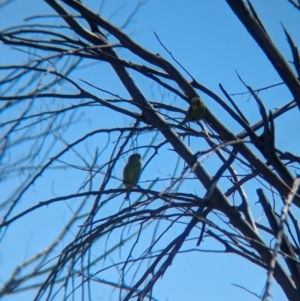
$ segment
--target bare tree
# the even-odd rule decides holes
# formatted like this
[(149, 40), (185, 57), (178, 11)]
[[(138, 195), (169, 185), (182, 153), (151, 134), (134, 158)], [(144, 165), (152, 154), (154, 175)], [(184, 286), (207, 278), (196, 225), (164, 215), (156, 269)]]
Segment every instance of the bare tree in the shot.
[[(53, 15), (31, 18), (31, 22), (1, 30), (0, 37), (1, 42), (28, 55), (26, 63), (9, 64), (0, 68), (2, 72), (1, 115), (1, 185), (9, 186), (10, 195), (1, 196), (2, 221), (0, 225), (2, 239), (10, 237), (10, 226), (43, 208), (73, 203), (68, 220), (50, 245), (22, 263), (17, 263), (14, 271), (1, 287), (0, 296), (34, 291), (36, 300), (64, 300), (71, 296), (91, 300), (99, 286), (108, 287), (117, 292), (121, 300), (156, 300), (152, 290), (179, 254), (200, 249), (204, 240), (212, 239), (223, 247), (223, 252), (237, 255), (267, 271), (266, 287), (261, 296), (262, 301), (269, 299), (274, 278), (289, 300), (300, 300), (299, 238), (300, 234), (298, 220), (290, 205), (300, 208), (299, 179), (292, 174), (299, 169), (300, 158), (292, 151), (280, 150), (275, 140), (277, 118), (300, 107), (300, 62), (297, 47), (288, 31), (284, 29), (293, 59), (294, 73), (288, 60), (284, 58), (273, 43), (250, 1), (226, 0), (229, 6), (264, 52), (295, 99), (272, 111), (268, 109), (256, 90), (240, 78), (249, 94), (257, 103), (262, 120), (252, 125), (223, 85), (224, 100), (202, 85), (190, 73), (188, 78), (168, 60), (143, 48), (125, 33), (124, 29), (143, 2), (138, 2), (131, 15), (120, 25), (115, 26), (78, 0), (44, 0), (55, 13), (56, 22), (53, 26)], [(244, 129), (237, 135), (212, 113), (207, 106), (203, 120), (186, 123), (180, 122), (186, 113), (174, 102), (165, 103), (163, 95), (189, 102), (193, 97), (200, 97), (199, 92), (218, 104), (232, 119), (232, 123)], [(139, 153), (146, 159), (143, 165), (143, 183), (132, 189), (129, 202), (124, 199), (126, 190), (122, 185), (122, 169), (130, 153)], [(112, 78), (121, 93), (117, 95), (110, 86), (99, 87), (83, 78), (73, 78), (72, 73), (88, 67), (95, 76)], [(32, 187), (43, 190), (40, 178), (48, 176), (60, 187), (56, 196), (37, 201), (31, 193)], [(165, 165), (166, 174), (147, 179), (147, 168), (155, 165), (159, 154), (166, 154), (165, 162), (174, 159), (175, 165)], [(256, 187), (257, 200), (266, 218), (262, 221), (255, 221), (252, 214), (254, 201), (248, 202), (249, 187)], [(160, 89), (160, 98), (138, 87), (141, 80)], [(204, 168), (203, 163), (213, 156), (218, 169)], [(184, 188), (187, 183), (195, 187), (195, 191), (188, 191)], [(300, 4), (295, 1), (288, 1), (298, 9)], [(81, 125), (86, 122), (94, 123), (89, 127)], [(117, 271), (117, 275), (111, 276), (111, 271)]]

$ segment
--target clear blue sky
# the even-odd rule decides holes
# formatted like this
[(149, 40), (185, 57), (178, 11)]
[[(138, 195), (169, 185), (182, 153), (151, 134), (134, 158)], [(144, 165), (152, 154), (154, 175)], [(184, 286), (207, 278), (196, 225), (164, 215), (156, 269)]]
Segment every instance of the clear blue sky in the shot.
[[(154, 32), (182, 65), (202, 84), (225, 99), (218, 86), (220, 82), (229, 93), (244, 92), (245, 88), (239, 80), (235, 71), (254, 89), (281, 82), (280, 78), (264, 54), (231, 10), (225, 1), (217, 0), (212, 1), (200, 0), (183, 1), (175, 0), (151, 0), (140, 9), (125, 31), (130, 36), (143, 47), (172, 61), (156, 39)], [(200, 249), (196, 249), (195, 244), (186, 246), (195, 248), (194, 252), (177, 256), (171, 267), (157, 284), (153, 294), (157, 299), (172, 301), (193, 300), (226, 301), (252, 301), (258, 298), (231, 284), (237, 284), (260, 295), (266, 280), (266, 272), (243, 259), (236, 256), (204, 252), (204, 250), (223, 249), (212, 240), (205, 240)], [(70, 216), (70, 207), (75, 206), (76, 200), (67, 204), (57, 203), (31, 213), (9, 227), (7, 234), (1, 242), (0, 255), (0, 281), (5, 281), (15, 265), (25, 260), (43, 249), (55, 238)], [(293, 60), (280, 21), (284, 25), (298, 45), (300, 40), (299, 23), (299, 13), (286, 1), (266, 1), (256, 0), (252, 2), (266, 29), (276, 45), (286, 59)], [(40, 178), (24, 197), (14, 215), (37, 203), (62, 194), (76, 193), (84, 178), (81, 174), (76, 178), (66, 170), (59, 173), (62, 180), (57, 181), (57, 174), (53, 171)], [(1, 10), (0, 30), (12, 25), (22, 24), (25, 17), (53, 13), (42, 0), (16, 1)], [(115, 82), (109, 70), (105, 78), (95, 66), (94, 73), (83, 68), (72, 73), (71, 77), (79, 83), (79, 79), (83, 79), (95, 85), (128, 98), (123, 88)], [(291, 150), (294, 142), (290, 137), (299, 133), (299, 117), (292, 113), (276, 121), (277, 137), (277, 144)], [(86, 132), (86, 129), (91, 130), (113, 122), (108, 114), (88, 112), (82, 118), (80, 125), (74, 125), (66, 140), (70, 142)], [(141, 186), (146, 185), (145, 181), (160, 175), (170, 174), (177, 158), (171, 155), (167, 172), (162, 166), (165, 166), (165, 156), (161, 153), (145, 171), (141, 178)], [(271, 110), (280, 106), (293, 99), (287, 89), (280, 87), (260, 94), (267, 108)], [(109, 18), (119, 5), (117, 0), (110, 0), (104, 5), (103, 15), (117, 25), (121, 25), (126, 16), (132, 11), (133, 4), (126, 3), (119, 13)], [(256, 103), (246, 95), (236, 98), (237, 103), (253, 124), (261, 118)], [(161, 94), (138, 77), (137, 81), (150, 100), (160, 101), (159, 96), (167, 103), (179, 102), (184, 110), (187, 106), (185, 102)], [(0, 65), (23, 61), (27, 56), (0, 44)], [(232, 121), (214, 101), (202, 93), (201, 95), (209, 108), (236, 134), (240, 129), (232, 127)], [(14, 179), (7, 182), (0, 183), (1, 201), (11, 193), (11, 186), (18, 182)], [(258, 200), (254, 190), (248, 196), (253, 209), (254, 218), (259, 219), (261, 212), (260, 207), (253, 204)], [(274, 280), (271, 294), (274, 301), (282, 301), (287, 300)], [(109, 300), (112, 296), (109, 290), (103, 290), (94, 300)], [(98, 11), (100, 6), (99, 1), (85, 1), (85, 4)], [(186, 189), (196, 190), (202, 197), (205, 190), (201, 187), (195, 188), (187, 184)], [(209, 158), (205, 164), (213, 170), (217, 168)], [(286, 127), (288, 119), (295, 119), (294, 127)], [(12, 301), (21, 300), (20, 296), (12, 296), (4, 300)], [(129, 124), (129, 120), (120, 117), (120, 125)], [(64, 241), (64, 245), (59, 245), (56, 249), (57, 254), (69, 241)], [(78, 229), (73, 228), (68, 239), (71, 240)], [(30, 300), (31, 295), (26, 293), (22, 300)], [(124, 161), (119, 161), (120, 174)], [(57, 145), (53, 152), (59, 151), (61, 145)], [(96, 141), (89, 141), (90, 145), (95, 145)], [(92, 206), (92, 198), (87, 206)], [(120, 202), (114, 209), (118, 210)]]

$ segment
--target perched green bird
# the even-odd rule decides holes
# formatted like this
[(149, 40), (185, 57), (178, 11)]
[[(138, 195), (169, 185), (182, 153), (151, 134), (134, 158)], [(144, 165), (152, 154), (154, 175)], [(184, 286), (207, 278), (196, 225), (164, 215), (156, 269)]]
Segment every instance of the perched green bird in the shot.
[(139, 179), (141, 172), (142, 167), (141, 160), (141, 155), (139, 154), (132, 154), (128, 159), (128, 161), (123, 171), (123, 183), (127, 189), (127, 191), (125, 199), (128, 199), (129, 197), (130, 190), (136, 185)]
[(179, 125), (189, 121), (193, 121), (200, 120), (203, 116), (205, 112), (206, 108), (206, 107), (203, 101), (199, 97), (195, 97), (191, 99), (191, 104), (188, 110), (184, 119)]

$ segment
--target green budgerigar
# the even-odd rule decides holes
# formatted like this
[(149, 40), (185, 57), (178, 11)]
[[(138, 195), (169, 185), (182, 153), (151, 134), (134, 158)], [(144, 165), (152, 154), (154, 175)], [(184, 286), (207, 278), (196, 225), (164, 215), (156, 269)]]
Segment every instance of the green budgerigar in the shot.
[(184, 119), (180, 124), (182, 124), (189, 121), (193, 121), (200, 120), (203, 116), (206, 110), (206, 107), (203, 101), (199, 97), (195, 97), (191, 99), (191, 104), (188, 110)]
[(128, 159), (128, 161), (123, 171), (123, 183), (126, 187), (127, 191), (125, 199), (128, 199), (130, 191), (137, 183), (139, 179), (141, 172), (142, 169), (141, 156), (140, 154), (132, 154)]

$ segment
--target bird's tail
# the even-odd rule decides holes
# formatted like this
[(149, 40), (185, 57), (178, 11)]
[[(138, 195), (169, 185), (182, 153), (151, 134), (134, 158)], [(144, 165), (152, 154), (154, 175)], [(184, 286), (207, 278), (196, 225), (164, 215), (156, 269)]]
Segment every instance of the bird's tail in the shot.
[(126, 194), (124, 200), (126, 200), (130, 201), (129, 197), (130, 193), (133, 188), (133, 186), (129, 184), (125, 184), (127, 192), (126, 190)]

